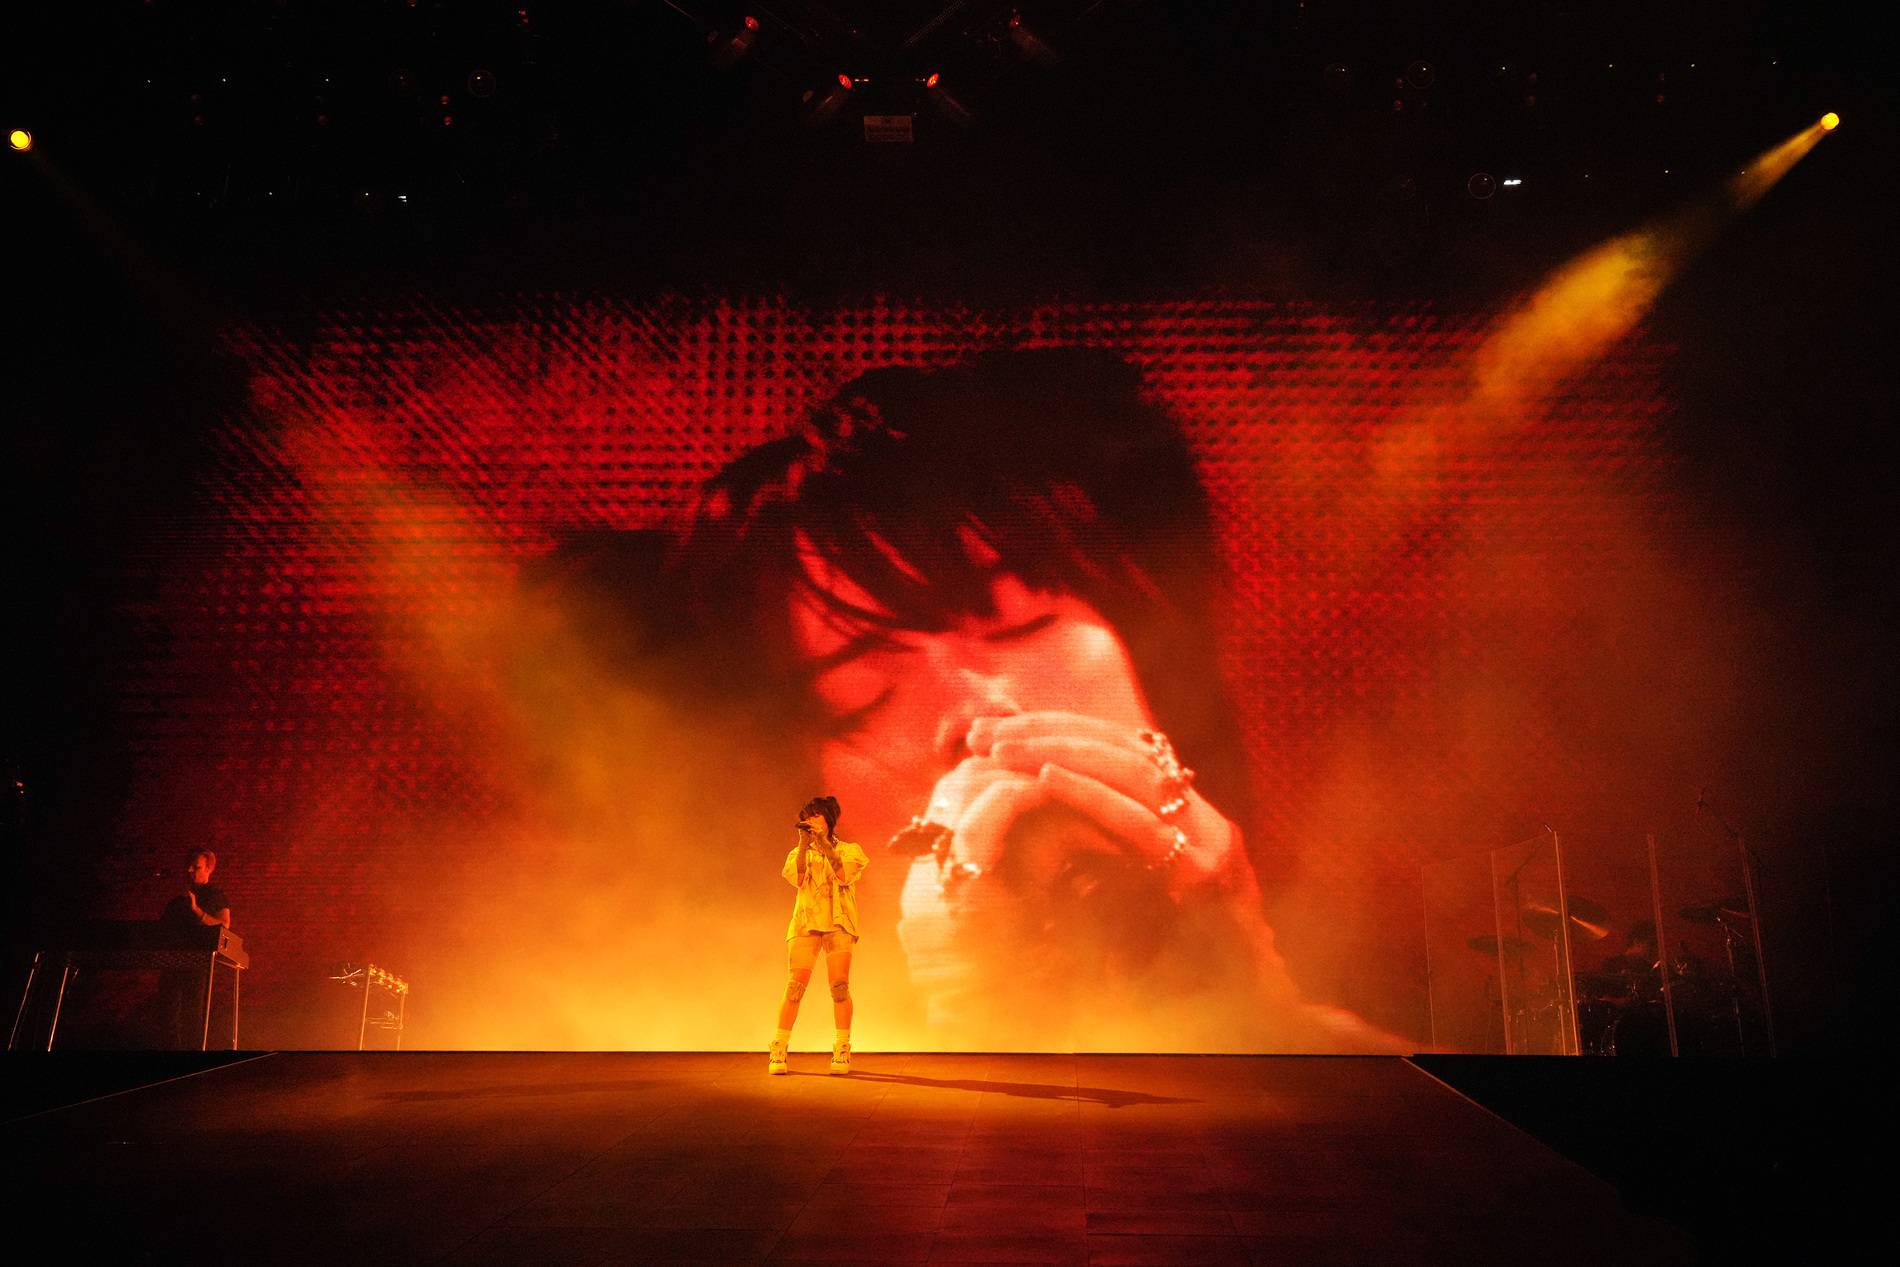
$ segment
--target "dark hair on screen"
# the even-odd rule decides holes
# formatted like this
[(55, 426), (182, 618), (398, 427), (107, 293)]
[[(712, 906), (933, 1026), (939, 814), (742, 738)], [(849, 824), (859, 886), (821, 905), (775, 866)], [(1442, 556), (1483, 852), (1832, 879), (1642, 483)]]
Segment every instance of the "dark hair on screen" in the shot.
[(816, 814), (824, 816), (827, 827), (827, 835), (835, 836), (837, 822), (840, 816), (840, 806), (836, 797), (821, 795), (808, 801), (799, 813), (798, 818), (802, 821)]
[[(681, 551), (701, 628), (737, 636), (718, 653), (730, 688), (754, 680), (766, 695), (775, 689), (813, 741), (851, 729), (854, 718), (824, 715), (811, 689), (817, 671), (796, 657), (790, 622), (794, 596), (813, 595), (873, 638), (880, 627), (943, 631), (964, 617), (991, 615), (991, 584), (997, 573), (1012, 574), (1033, 588), (1074, 595), (1103, 613), (1125, 642), (1155, 719), (1199, 773), (1199, 788), (1245, 828), (1253, 804), (1237, 722), (1219, 670), (1211, 603), (1223, 580), (1205, 495), (1179, 423), (1146, 396), (1135, 367), (1103, 350), (1063, 348), (989, 352), (945, 369), (886, 367), (861, 374), (807, 414), (794, 433), (751, 449), (707, 481)], [(814, 586), (798, 559), (800, 537), (895, 617), (871, 618)]]

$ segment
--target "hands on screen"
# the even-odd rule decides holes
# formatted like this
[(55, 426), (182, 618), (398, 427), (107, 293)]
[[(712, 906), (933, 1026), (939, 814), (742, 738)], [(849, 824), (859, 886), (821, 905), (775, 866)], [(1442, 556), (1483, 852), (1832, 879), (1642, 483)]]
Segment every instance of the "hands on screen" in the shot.
[[(1252, 874), (1237, 827), (1191, 787), (1182, 791), (1171, 784), (1138, 731), (1092, 717), (1057, 710), (978, 718), (970, 726), (965, 742), (971, 754), (937, 781), (925, 818), (952, 829), (955, 861), (986, 871), (994, 869), (1011, 830), (1026, 813), (1052, 806), (1066, 807), (1085, 820), (1129, 863), (1154, 870), (1157, 889), (1174, 897), (1214, 882), (1251, 894)], [(1182, 807), (1164, 816), (1162, 807), (1177, 793), (1186, 797)], [(1177, 829), (1187, 841), (1176, 855)]]
[(905, 883), (899, 931), (913, 982), (924, 994), (933, 1023), (959, 1028), (996, 1023), (1034, 1025), (1040, 1018), (999, 1007), (999, 992), (1019, 998), (1030, 1012), (1058, 998), (1099, 1001), (1095, 1016), (1138, 1004), (1140, 966), (1154, 951), (1177, 908), (1219, 906), (1226, 926), (1240, 934), (1226, 953), (1244, 978), (1259, 946), (1271, 943), (1240, 829), (1202, 796), (1163, 769), (1142, 730), (1062, 710), (982, 717), (968, 727), (966, 756), (938, 779), (922, 818), (950, 831), (939, 855), (917, 858)]

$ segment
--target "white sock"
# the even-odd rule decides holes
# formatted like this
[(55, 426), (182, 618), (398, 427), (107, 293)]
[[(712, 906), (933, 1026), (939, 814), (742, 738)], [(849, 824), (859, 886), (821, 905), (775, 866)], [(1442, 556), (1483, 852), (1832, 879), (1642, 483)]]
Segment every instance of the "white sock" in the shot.
[(791, 1032), (790, 1029), (780, 1028), (775, 1031), (773, 1041), (776, 1043), (783, 1043), (788, 1044)]
[(846, 1043), (850, 1040), (850, 1029), (837, 1029), (835, 1032), (835, 1045)]

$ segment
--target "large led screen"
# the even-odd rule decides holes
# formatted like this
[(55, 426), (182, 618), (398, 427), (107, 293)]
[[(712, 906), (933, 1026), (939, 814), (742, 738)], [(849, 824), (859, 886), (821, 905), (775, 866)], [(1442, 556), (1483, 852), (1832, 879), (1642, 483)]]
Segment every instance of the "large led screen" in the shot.
[[(865, 848), (852, 984), (860, 1049), (1406, 1051), (1429, 1042), (1420, 868), (1566, 822), (1622, 831), (1741, 741), (1730, 702), (1751, 635), (1737, 597), (1696, 580), (1716, 554), (1663, 444), (1671, 354), (1639, 325), (1591, 358), (1542, 376), (1503, 338), (1515, 308), (1319, 307), (1208, 296), (1003, 306), (738, 295), (625, 298), (544, 292), (460, 306), (426, 295), (387, 297), (227, 330), (224, 350), (247, 385), (242, 409), (206, 421), (216, 452), (139, 559), (138, 641), (116, 668), (121, 727), (139, 758), (103, 909), (155, 916), (179, 856), (208, 845), (254, 964), (244, 987), (246, 1046), (355, 1044), (357, 1000), (328, 977), (336, 962), (375, 962), (411, 982), (407, 1047), (761, 1049), (784, 984), (793, 818), (814, 794), (839, 798), (838, 836)], [(793, 1045), (828, 1044), (831, 999), (813, 990)], [(1633, 894), (1610, 922), (1631, 925), (1645, 912)]]

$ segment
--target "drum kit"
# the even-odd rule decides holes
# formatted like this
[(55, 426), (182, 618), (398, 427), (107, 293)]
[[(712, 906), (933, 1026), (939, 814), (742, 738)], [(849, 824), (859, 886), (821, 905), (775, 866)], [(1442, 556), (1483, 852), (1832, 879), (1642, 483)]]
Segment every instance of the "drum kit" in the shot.
[[(1677, 1055), (1736, 1055), (1749, 1051), (1749, 1028), (1744, 1017), (1744, 997), (1753, 967), (1749, 903), (1741, 897), (1725, 897), (1678, 910), (1683, 921), (1719, 929), (1727, 962), (1713, 965), (1684, 946), (1675, 947), (1666, 973), (1653, 931), (1632, 937), (1622, 953), (1606, 958), (1597, 969), (1573, 973), (1578, 1055), (1665, 1056), (1672, 1054), (1671, 1012)], [(1516, 927), (1530, 936), (1483, 934), (1467, 938), (1466, 948), (1493, 961), (1522, 984), (1530, 980), (1529, 966), (1543, 962), (1542, 984), (1522, 986), (1505, 1010), (1499, 978), (1491, 978), (1490, 987), (1506, 1021), (1506, 1050), (1560, 1054), (1567, 1050), (1558, 938), (1564, 922), (1556, 909), (1530, 903), (1520, 911)], [(1611, 931), (1609, 914), (1601, 903), (1573, 896), (1566, 903), (1573, 940), (1602, 941)]]

